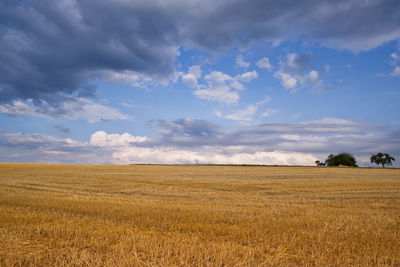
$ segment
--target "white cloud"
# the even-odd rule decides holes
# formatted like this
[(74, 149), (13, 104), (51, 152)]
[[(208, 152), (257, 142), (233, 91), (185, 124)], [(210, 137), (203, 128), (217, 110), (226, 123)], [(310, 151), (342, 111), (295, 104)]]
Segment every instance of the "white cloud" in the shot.
[[(320, 159), (331, 153), (336, 153), (348, 151), (360, 156), (369, 155), (371, 151), (397, 151), (398, 145), (394, 147), (392, 143), (397, 137), (388, 137), (392, 134), (389, 129), (382, 129), (382, 125), (376, 127), (336, 118), (325, 118), (321, 120), (298, 123), (287, 123), (250, 125), (232, 132), (221, 132), (217, 135), (199, 135), (198, 125), (205, 125), (203, 121), (199, 124), (194, 120), (186, 121), (191, 123), (180, 123), (180, 127), (176, 129), (176, 135), (170, 132), (159, 140), (153, 145), (150, 140), (142, 143), (128, 142), (118, 134), (115, 142), (107, 142), (108, 138), (114, 135), (105, 133), (94, 135), (101, 136), (103, 148), (112, 151), (113, 162), (122, 163), (187, 163), (196, 164), (200, 163), (233, 164), (268, 164), (313, 165), (316, 159)], [(253, 113), (250, 108), (248, 113)], [(174, 127), (169, 130), (175, 131)], [(181, 129), (187, 127), (191, 129)], [(171, 139), (171, 135), (176, 137)]]
[(300, 67), (300, 62), (297, 61), (298, 57), (299, 56), (295, 53), (291, 53), (287, 55), (287, 60), (286, 64), (290, 67), (296, 69)]
[(198, 65), (194, 65), (190, 67), (188, 72), (187, 74), (183, 74), (182, 77), (183, 82), (188, 86), (192, 88), (196, 88), (198, 85), (198, 79), (200, 79), (202, 75), (201, 67)]
[(391, 76), (395, 77), (400, 76), (400, 66), (396, 66), (392, 72), (391, 71)]
[[(270, 97), (266, 96), (264, 99), (254, 104), (251, 104), (244, 108), (245, 109), (240, 109), (235, 111), (231, 114), (223, 115), (223, 113), (219, 111), (215, 112), (215, 113), (218, 117), (223, 118), (239, 121), (251, 121), (253, 116), (256, 114), (259, 109), (259, 107), (269, 102), (270, 101)], [(272, 115), (275, 111), (271, 109), (268, 110), (272, 113), (268, 115)]]
[(319, 79), (319, 72), (315, 70), (311, 70), (305, 78), (304, 84), (305, 83), (312, 85), (313, 87), (317, 87), (321, 85), (322, 84), (322, 80)]
[(149, 141), (150, 139), (144, 136), (135, 136), (128, 134), (130, 133), (116, 134), (108, 134), (104, 131), (98, 131), (94, 133), (93, 133), (90, 139), (89, 145), (99, 146), (103, 147), (104, 146), (126, 146), (133, 143), (140, 143)]
[(238, 85), (232, 84), (235, 80), (230, 76), (219, 71), (215, 71), (205, 76), (205, 79), (209, 86), (205, 89), (201, 89), (194, 91), (194, 95), (201, 99), (205, 99), (211, 101), (216, 101), (224, 103), (229, 105), (237, 102), (240, 98), (237, 92), (232, 90), (232, 86), (233, 87), (238, 90)]
[(276, 110), (272, 109), (267, 109), (262, 115), (262, 117), (267, 117), (272, 115), (276, 113)]
[(274, 74), (274, 75), (276, 78), (280, 78), (282, 86), (286, 89), (292, 89), (296, 87), (297, 83), (297, 79), (290, 74), (282, 71), (279, 71)]
[(270, 63), (269, 58), (265, 57), (261, 59), (257, 62), (257, 66), (260, 68), (264, 68), (268, 70), (271, 70), (272, 69), (272, 65)]
[(252, 121), (253, 117), (258, 113), (259, 107), (267, 103), (271, 100), (269, 96), (265, 96), (265, 98), (259, 101), (254, 104), (251, 104), (242, 109), (238, 109), (234, 111), (227, 114), (223, 114), (223, 112), (219, 111), (215, 111), (214, 114), (221, 118), (222, 118), (239, 121)]
[[(285, 59), (280, 61), (280, 69), (274, 73), (274, 77), (280, 79), (282, 86), (286, 89), (293, 89), (290, 91), (295, 92), (298, 85), (303, 86), (301, 87), (310, 86), (316, 88), (321, 86), (323, 82), (321, 79), (321, 71), (311, 69), (310, 71), (308, 62), (311, 57), (311, 53), (307, 53), (301, 54), (292, 53), (287, 55)], [(324, 73), (329, 72), (331, 66), (325, 65), (322, 71)]]
[(256, 105), (249, 105), (244, 109), (238, 110), (231, 114), (224, 116), (224, 118), (235, 120), (250, 121), (252, 116), (257, 112), (258, 108), (258, 106)]
[(24, 115), (38, 117), (43, 117), (49, 119), (67, 119), (69, 120), (84, 119), (92, 123), (105, 120), (124, 120), (130, 118), (126, 115), (121, 113), (115, 109), (99, 104), (95, 103), (90, 100), (76, 97), (77, 98), (71, 98), (67, 101), (62, 102), (57, 106), (51, 105), (44, 101), (42, 101), (40, 105), (34, 104), (32, 100), (23, 101), (19, 100), (15, 100), (10, 103), (0, 105), (0, 112), (12, 115)]
[(400, 61), (400, 56), (396, 53), (392, 53), (390, 56), (393, 60), (397, 62), (398, 61)]
[(282, 165), (310, 165), (314, 163), (317, 158), (311, 154), (303, 153), (286, 152), (278, 151), (264, 152), (260, 151), (256, 152), (235, 152), (235, 150), (242, 150), (242, 147), (218, 147), (212, 146), (196, 150), (178, 149), (169, 147), (155, 148), (143, 148), (139, 147), (122, 150), (114, 153), (113, 157), (122, 164), (139, 163), (185, 164), (259, 164)]
[(238, 75), (237, 78), (242, 81), (246, 82), (250, 82), (255, 79), (258, 78), (258, 73), (255, 71), (250, 71), (252, 72), (248, 72)]
[(207, 84), (198, 89), (193, 92), (195, 96), (199, 98), (204, 99), (211, 101), (216, 101), (224, 103), (228, 105), (232, 104), (237, 103), (240, 98), (239, 93), (235, 90), (243, 90), (244, 88), (242, 82), (249, 82), (258, 77), (258, 75), (256, 71), (247, 72), (233, 77), (227, 74), (218, 71), (214, 71), (204, 77)]
[(236, 58), (236, 64), (240, 67), (244, 68), (248, 68), (250, 65), (250, 63), (245, 61), (242, 55), (238, 55)]
[[(398, 142), (399, 130), (385, 125), (378, 125), (362, 124), (346, 120), (334, 118), (325, 118), (321, 120), (297, 123), (269, 123), (242, 125), (238, 130), (224, 131), (206, 121), (185, 119), (174, 121), (163, 121), (159, 127), (167, 127), (168, 131), (153, 139), (143, 136), (136, 136), (129, 133), (118, 134), (99, 131), (92, 134), (89, 142), (83, 142), (70, 139), (63, 139), (37, 134), (7, 133), (0, 133), (0, 161), (7, 162), (34, 162), (96, 164), (165, 163), (207, 163), (260, 164), (314, 165), (316, 159), (324, 159), (329, 153), (351, 152), (360, 158), (369, 156), (379, 150), (399, 158), (400, 146)], [(361, 162), (365, 166), (369, 166), (368, 162)]]

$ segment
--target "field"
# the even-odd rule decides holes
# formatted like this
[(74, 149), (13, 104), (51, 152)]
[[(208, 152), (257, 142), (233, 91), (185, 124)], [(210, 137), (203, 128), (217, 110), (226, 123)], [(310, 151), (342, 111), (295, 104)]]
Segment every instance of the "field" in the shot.
[(89, 166), (22, 164), (0, 164), (0, 266), (165, 266), (371, 266), (400, 266), (400, 169), (387, 169), (292, 167), (216, 166)]

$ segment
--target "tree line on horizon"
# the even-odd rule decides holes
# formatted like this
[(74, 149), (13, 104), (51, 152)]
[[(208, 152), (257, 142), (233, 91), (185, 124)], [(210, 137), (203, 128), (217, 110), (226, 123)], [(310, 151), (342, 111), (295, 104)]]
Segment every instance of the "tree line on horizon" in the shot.
[[(345, 152), (334, 155), (336, 154), (330, 154), (327, 159), (323, 162), (322, 163), (319, 159), (315, 162), (317, 166), (341, 166), (358, 167), (357, 162), (354, 156), (354, 155)], [(392, 165), (392, 161), (395, 161), (395, 158), (386, 153), (385, 153), (380, 152), (376, 154), (372, 154), (370, 158), (372, 164), (376, 163), (374, 164), (381, 165), (383, 169), (386, 166)]]

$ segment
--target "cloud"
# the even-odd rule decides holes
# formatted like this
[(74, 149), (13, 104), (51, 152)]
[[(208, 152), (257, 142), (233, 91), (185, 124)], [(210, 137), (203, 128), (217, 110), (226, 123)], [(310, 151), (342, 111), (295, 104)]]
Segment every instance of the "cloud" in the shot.
[[(222, 117), (233, 120), (246, 121), (251, 121), (252, 116), (257, 112), (258, 108), (258, 106), (253, 104), (252, 105), (248, 105), (245, 109), (237, 110), (233, 113), (228, 115), (222, 116)], [(221, 114), (220, 115), (221, 117)]]
[(390, 75), (394, 77), (400, 76), (400, 66), (396, 66), (393, 71), (392, 71)]
[[(294, 53), (288, 54), (285, 59), (280, 61), (280, 69), (274, 73), (274, 77), (280, 79), (282, 86), (286, 89), (292, 89), (292, 92), (295, 92), (299, 84), (301, 87), (310, 86), (314, 88), (318, 88), (322, 85), (321, 72), (310, 68), (309, 62), (312, 56), (310, 52), (300, 54)], [(322, 71), (323, 73), (329, 71), (330, 67), (325, 66)]]
[(38, 162), (94, 164), (163, 163), (211, 163), (264, 164), (314, 165), (316, 159), (325, 159), (329, 153), (349, 152), (355, 154), (361, 166), (369, 166), (368, 157), (372, 154), (380, 151), (391, 154), (396, 158), (400, 157), (400, 130), (383, 124), (365, 124), (334, 118), (325, 118), (321, 120), (295, 123), (267, 123), (243, 125), (238, 129), (226, 131), (216, 125), (203, 120), (183, 119), (172, 121), (161, 121), (157, 124), (160, 128), (160, 136), (151, 139), (144, 136), (136, 136), (129, 133), (118, 134), (102, 131), (94, 132), (88, 142), (81, 142), (70, 139), (60, 139), (49, 136), (34, 134), (12, 133), (0, 133), (0, 148), (3, 152), (0, 156), (0, 161), (7, 162)]
[(397, 53), (393, 53), (389, 56), (396, 62), (400, 61), (400, 57)]
[(127, 146), (134, 143), (140, 143), (149, 141), (150, 139), (144, 136), (133, 136), (128, 133), (118, 134), (108, 134), (104, 131), (98, 131), (94, 133), (93, 133), (90, 139), (89, 144), (94, 146), (98, 146), (102, 147), (107, 146)]
[(128, 164), (133, 162), (142, 163), (148, 163), (157, 162), (163, 164), (261, 164), (265, 164), (267, 163), (273, 165), (306, 165), (316, 160), (317, 158), (311, 154), (297, 153), (290, 153), (277, 151), (267, 152), (235, 152), (235, 150), (240, 150), (240, 147), (234, 147), (230, 148), (224, 147), (203, 147), (202, 149), (194, 150), (186, 150), (167, 147), (149, 149), (140, 147), (129, 150), (123, 150), (114, 153), (114, 157), (120, 162), (124, 164)]
[(71, 97), (56, 105), (43, 101), (34, 101), (32, 98), (24, 101), (20, 100), (14, 100), (10, 103), (0, 104), (0, 112), (15, 116), (18, 115), (22, 115), (38, 117), (42, 117), (53, 120), (62, 119), (72, 119), (70, 120), (83, 119), (88, 121), (91, 123), (107, 120), (124, 120), (129, 119), (129, 117), (110, 107), (95, 103), (93, 101), (83, 98), (75, 97)]
[[(269, 102), (270, 101), (270, 97), (266, 96), (264, 99), (254, 104), (249, 105), (243, 109), (236, 110), (232, 113), (231, 114), (223, 115), (221, 111), (216, 111), (215, 113), (218, 117), (223, 118), (239, 121), (251, 121), (254, 116), (257, 112), (261, 106)], [(271, 115), (274, 113), (272, 109), (269, 109), (270, 113), (269, 115)], [(266, 117), (263, 115), (267, 113), (263, 113), (262, 117)]]
[(291, 89), (296, 87), (297, 83), (297, 79), (291, 75), (291, 74), (280, 71), (279, 71), (274, 74), (274, 76), (279, 79), (280, 77), (282, 86), (286, 89)]
[(236, 58), (236, 65), (243, 68), (248, 68), (250, 65), (250, 63), (245, 61), (242, 55), (238, 55)]
[(125, 84), (129, 85), (133, 87), (146, 87), (152, 84), (158, 83), (151, 78), (147, 76), (137, 73), (133, 71), (122, 71), (120, 72), (108, 71), (104, 73), (102, 77), (106, 80), (111, 83), (118, 83)]
[(277, 111), (273, 109), (267, 109), (262, 115), (262, 117), (268, 117), (276, 113)]
[(61, 139), (45, 135), (35, 134), (13, 133), (2, 133), (0, 136), (0, 148), (8, 153), (0, 153), (0, 161), (5, 162), (21, 162), (44, 163), (55, 163), (96, 164), (103, 163), (107, 160), (110, 160), (110, 155), (101, 151), (96, 151), (89, 147), (86, 142), (81, 142), (70, 139)]
[[(267, 41), (275, 43), (301, 38), (306, 41), (337, 49), (347, 49), (355, 52), (369, 50), (389, 41), (400, 39), (400, 2), (396, 0), (381, 1), (377, 0), (365, 1), (356, 0), (322, 1), (317, 0), (299, 1), (247, 1), (241, 0), (203, 1), (200, 6), (197, 0), (172, 0), (167, 4), (159, 0), (139, 1), (108, 0), (88, 1), (67, 0), (63, 1), (42, 0), (20, 1), (4, 0), (0, 4), (0, 101), (7, 103), (17, 100), (33, 99), (34, 105), (42, 100), (48, 103), (57, 103), (65, 101), (59, 94), (70, 95), (79, 91), (93, 93), (93, 89), (90, 85), (98, 79), (108, 79), (120, 81), (136, 86), (142, 84), (140, 76), (155, 82), (164, 81), (175, 75), (175, 63), (180, 48), (190, 49), (194, 48), (215, 52), (234, 46), (244, 47), (258, 41)], [(295, 77), (284, 83), (289, 88), (293, 86)], [(232, 93), (227, 99), (233, 102), (236, 97)]]
[(190, 67), (188, 73), (186, 74), (182, 74), (182, 76), (181, 76), (184, 83), (188, 86), (192, 88), (196, 88), (198, 85), (198, 79), (200, 79), (202, 75), (201, 67), (198, 65), (194, 65)]
[(220, 102), (229, 105), (237, 103), (240, 98), (238, 91), (244, 89), (242, 82), (250, 82), (258, 77), (257, 71), (246, 72), (233, 77), (227, 74), (218, 71), (214, 71), (209, 74), (207, 74), (204, 78), (207, 84), (202, 86), (203, 89), (198, 89), (193, 92), (196, 97), (207, 100)]
[(261, 59), (257, 62), (257, 66), (260, 68), (263, 68), (269, 70), (273, 69), (272, 68), (272, 64), (271, 66), (269, 59), (266, 57), (265, 57)]
[(224, 103), (229, 105), (235, 103), (240, 99), (239, 94), (232, 89), (242, 89), (239, 83), (234, 84), (234, 81), (232, 77), (219, 71), (215, 71), (205, 76), (205, 80), (206, 80), (208, 84), (208, 88), (204, 89), (201, 89), (194, 91), (194, 95), (201, 99), (205, 99), (211, 101), (216, 101)]
[(239, 80), (245, 82), (250, 82), (255, 79), (258, 78), (258, 73), (255, 71), (250, 71), (252, 72), (247, 72), (239, 75), (236, 77), (238, 81)]
[(185, 119), (181, 119), (174, 121), (170, 121), (162, 120), (158, 122), (158, 126), (163, 130), (159, 131), (166, 136), (194, 136), (198, 137), (213, 136), (218, 135), (221, 129), (216, 125), (207, 121), (203, 120), (196, 120), (187, 118)]

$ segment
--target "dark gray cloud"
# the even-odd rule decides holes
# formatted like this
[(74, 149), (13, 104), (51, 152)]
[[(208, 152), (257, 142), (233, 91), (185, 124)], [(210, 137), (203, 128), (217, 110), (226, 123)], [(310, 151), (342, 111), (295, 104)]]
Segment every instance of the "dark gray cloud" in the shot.
[(195, 47), (212, 51), (218, 50), (234, 45), (247, 45), (256, 40), (281, 41), (301, 37), (307, 41), (316, 42), (329, 47), (357, 51), (371, 49), (387, 41), (400, 39), (400, 2), (396, 0), (343, 0), (339, 1), (319, 0), (296, 1), (292, 0), (273, 1), (257, 0), (253, 1), (237, 0), (214, 1), (178, 0), (165, 2), (153, 0), (142, 1), (104, 0), (93, 1), (85, 0), (67, 0), (63, 1), (41, 0), (27, 0), (23, 1), (1, 0), (0, 8), (0, 102), (7, 102), (17, 99), (31, 99), (39, 105), (44, 101), (48, 103), (63, 102), (66, 95), (89, 96), (94, 94), (93, 80), (106, 77), (110, 73), (129, 71), (157, 79), (166, 78), (174, 72), (174, 64), (177, 54), (177, 48), (181, 46), (188, 48)]

